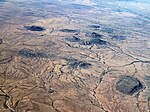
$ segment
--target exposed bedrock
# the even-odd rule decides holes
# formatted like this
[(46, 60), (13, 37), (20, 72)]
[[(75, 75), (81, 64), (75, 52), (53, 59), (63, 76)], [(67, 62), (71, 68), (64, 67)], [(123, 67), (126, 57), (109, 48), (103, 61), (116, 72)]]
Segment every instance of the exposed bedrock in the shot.
[(140, 91), (143, 87), (142, 83), (136, 78), (129, 76), (121, 76), (116, 84), (116, 89), (120, 92), (124, 94), (131, 95), (135, 93)]
[(84, 61), (80, 61), (76, 59), (72, 58), (64, 58), (65, 60), (69, 62), (69, 68), (75, 69), (79, 68), (86, 69), (90, 68), (92, 65), (92, 64)]
[(0, 38), (0, 44), (4, 43), (3, 42), (2, 38)]
[(47, 56), (48, 55), (43, 52), (35, 51), (29, 49), (25, 49), (25, 48), (18, 51), (19, 56), (20, 55), (28, 58), (46, 58)]
[(80, 38), (76, 37), (77, 36), (74, 36), (66, 38), (67, 41), (72, 42), (80, 42)]
[(80, 30), (68, 29), (63, 29), (59, 30), (59, 31), (67, 33), (78, 33), (79, 31)]
[(33, 26), (24, 26), (27, 30), (34, 31), (44, 31), (45, 29), (45, 28), (40, 26), (36, 26), (32, 25)]
[(79, 66), (79, 68), (88, 69), (91, 65), (91, 64), (86, 62), (80, 61), (74, 61), (76, 62), (71, 62), (69, 65), (70, 68), (77, 69)]
[(90, 25), (87, 27), (91, 28), (95, 28), (96, 29), (101, 27), (98, 25)]
[(99, 34), (95, 32), (89, 32), (85, 34), (85, 36), (93, 38), (102, 38), (102, 35)]
[(83, 45), (95, 45), (93, 44), (98, 45), (106, 45), (108, 42), (104, 40), (98, 39), (90, 39), (92, 40), (84, 41), (80, 41), (80, 44)]

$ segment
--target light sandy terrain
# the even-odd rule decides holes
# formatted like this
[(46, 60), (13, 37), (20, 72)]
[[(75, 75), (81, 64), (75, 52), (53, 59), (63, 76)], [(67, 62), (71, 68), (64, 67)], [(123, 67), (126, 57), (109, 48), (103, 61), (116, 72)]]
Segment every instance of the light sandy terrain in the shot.
[[(107, 29), (92, 23), (92, 20), (98, 21), (101, 20), (101, 23), (109, 25), (109, 21), (112, 24), (105, 16), (93, 18), (94, 17), (89, 15), (97, 10), (96, 8), (89, 11), (89, 13), (81, 12), (85, 15), (80, 15), (82, 19), (76, 18), (74, 13), (71, 18), (69, 17), (57, 17), (41, 19), (34, 19), (37, 21), (31, 22), (26, 22), (22, 24), (14, 24), (6, 23), (0, 30), (0, 112), (150, 112), (150, 94), (149, 90), (150, 86), (149, 81), (150, 83), (150, 38), (141, 38), (138, 32), (131, 35), (124, 36), (117, 34), (117, 31), (110, 36), (111, 29)], [(23, 26), (32, 26), (32, 25), (44, 27), (44, 31), (32, 31), (28, 30)], [(136, 16), (128, 13), (121, 13), (116, 17), (123, 16)], [(122, 76), (127, 76), (131, 82), (121, 82), (121, 80), (127, 80)], [(129, 92), (127, 93), (123, 92), (126, 87)], [(118, 85), (120, 91), (116, 89)], [(126, 28), (126, 25), (121, 27)], [(131, 85), (135, 83), (135, 86)]]

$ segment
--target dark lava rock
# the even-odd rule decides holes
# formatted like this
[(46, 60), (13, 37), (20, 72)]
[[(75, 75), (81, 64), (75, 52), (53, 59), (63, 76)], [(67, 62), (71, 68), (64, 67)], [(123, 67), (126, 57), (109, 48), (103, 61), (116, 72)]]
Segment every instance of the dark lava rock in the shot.
[(79, 66), (80, 62), (78, 61), (74, 62), (73, 62), (69, 64), (70, 67), (74, 69), (75, 69)]
[(92, 39), (91, 42), (92, 44), (101, 45), (105, 45), (107, 42), (103, 40), (99, 39)]
[(45, 28), (40, 26), (36, 26), (32, 25), (33, 26), (24, 26), (27, 30), (34, 31), (44, 31), (45, 29)]
[(118, 35), (111, 37), (114, 39), (121, 40), (125, 40), (127, 38), (124, 36), (116, 36)]
[(120, 78), (116, 85), (116, 89), (122, 93), (124, 94), (131, 95), (137, 92), (141, 89), (143, 88), (143, 86), (140, 81), (136, 78), (129, 76), (124, 76), (120, 77)]
[(66, 58), (62, 58), (69, 62), (69, 67), (73, 69), (77, 69), (79, 67), (80, 68), (87, 69), (91, 66), (93, 65), (84, 61), (80, 61), (77, 59), (69, 57), (64, 57)]
[(95, 28), (96, 29), (101, 27), (98, 25), (90, 25), (87, 27), (91, 28)]
[(92, 45), (91, 41), (83, 41), (83, 40), (79, 42), (79, 44), (84, 45)]
[(102, 35), (99, 34), (95, 32), (89, 33), (89, 32), (85, 34), (85, 36), (93, 38), (102, 38)]
[(54, 93), (55, 91), (51, 88), (49, 88), (48, 93)]
[(92, 39), (88, 41), (81, 41), (80, 44), (83, 45), (95, 45), (93, 44), (98, 45), (105, 45), (109, 42), (99, 39)]
[(77, 59), (70, 57), (64, 57), (63, 59), (69, 62), (70, 64), (70, 62), (79, 61)]
[(62, 29), (58, 31), (69, 33), (75, 33), (79, 32), (79, 30), (67, 29)]
[(4, 43), (3, 42), (3, 41), (0, 37), (0, 44)]
[(86, 62), (80, 61), (74, 61), (76, 62), (72, 62), (68, 65), (72, 68), (75, 69), (79, 68), (78, 67), (83, 69), (87, 69), (91, 66), (93, 66), (91, 64)]
[(69, 37), (65, 39), (71, 42), (79, 42), (80, 40), (81, 39), (75, 36), (71, 37), (69, 39)]
[(28, 49), (23, 49), (18, 52), (19, 54), (19, 55), (29, 58), (46, 58), (48, 56), (46, 54), (42, 52), (38, 52)]
[(91, 65), (92, 64), (88, 63), (83, 62), (79, 64), (79, 67), (84, 69), (88, 69)]

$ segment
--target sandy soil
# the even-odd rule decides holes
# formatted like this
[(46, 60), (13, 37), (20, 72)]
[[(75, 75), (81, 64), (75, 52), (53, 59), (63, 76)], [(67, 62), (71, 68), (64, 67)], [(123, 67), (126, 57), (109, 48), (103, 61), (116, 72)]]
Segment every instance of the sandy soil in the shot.
[[(110, 35), (113, 31), (107, 27), (102, 27), (89, 21), (89, 20), (93, 21), (93, 16), (89, 16), (91, 11), (86, 15), (86, 12), (82, 19), (76, 18), (75, 15), (70, 18), (66, 16), (41, 19), (37, 19), (33, 22), (26, 22), (22, 24), (12, 24), (8, 23), (3, 26), (0, 31), (0, 108), (0, 112), (150, 112), (150, 94), (149, 90), (150, 86), (149, 83), (150, 79), (149, 75), (150, 67), (150, 38), (142, 38), (139, 33), (135, 33), (132, 35), (123, 36), (116, 33)], [(129, 85), (127, 89), (131, 89), (133, 93), (126, 94), (117, 90), (116, 86), (122, 76), (130, 76), (135, 78), (143, 85), (138, 90), (139, 84), (134, 87), (125, 82), (124, 86)], [(32, 26), (32, 25), (44, 27), (45, 30), (41, 31), (32, 31), (28, 30), (23, 26)], [(101, 17), (101, 23), (105, 23), (109, 24), (105, 17)], [(122, 16), (134, 16), (126, 13)], [(95, 22), (99, 20), (99, 18), (95, 18)], [(96, 32), (93, 36), (92, 32)], [(88, 17), (88, 20), (83, 19)]]

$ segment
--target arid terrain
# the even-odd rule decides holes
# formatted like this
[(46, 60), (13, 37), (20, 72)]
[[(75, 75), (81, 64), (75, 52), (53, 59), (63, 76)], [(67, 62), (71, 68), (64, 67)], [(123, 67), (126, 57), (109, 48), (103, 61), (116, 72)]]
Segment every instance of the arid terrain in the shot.
[[(72, 1), (66, 0), (47, 1), (45, 0), (28, 2), (25, 0), (10, 1), (0, 0), (0, 112), (150, 112), (150, 17), (148, 16), (150, 12), (142, 12), (145, 10), (141, 8), (141, 15), (139, 11), (133, 10), (129, 11), (127, 5), (125, 9), (118, 9), (122, 6), (123, 7), (127, 3), (122, 0), (118, 0), (117, 2), (102, 2), (97, 5), (99, 3), (88, 0), (76, 0)], [(111, 4), (124, 4), (124, 5), (118, 6), (112, 8)], [(141, 3), (140, 6), (146, 9), (149, 4), (146, 5)], [(139, 7), (136, 5), (132, 5), (132, 1), (129, 0), (130, 5)]]

